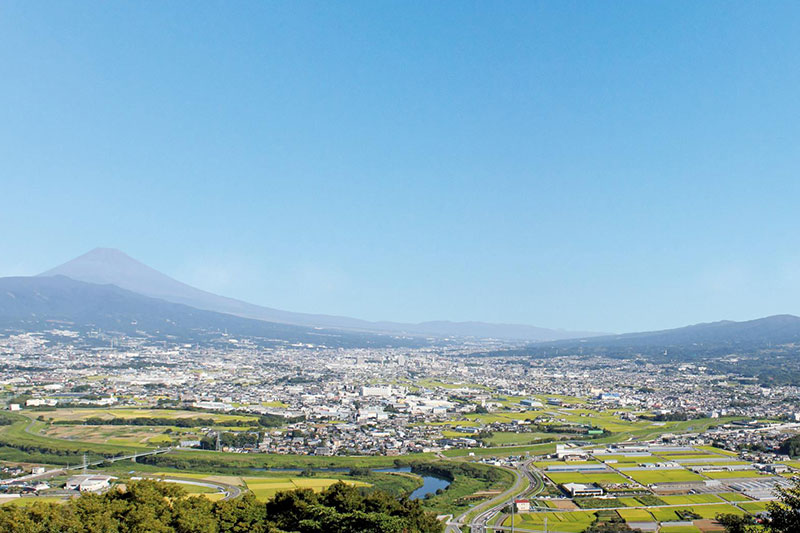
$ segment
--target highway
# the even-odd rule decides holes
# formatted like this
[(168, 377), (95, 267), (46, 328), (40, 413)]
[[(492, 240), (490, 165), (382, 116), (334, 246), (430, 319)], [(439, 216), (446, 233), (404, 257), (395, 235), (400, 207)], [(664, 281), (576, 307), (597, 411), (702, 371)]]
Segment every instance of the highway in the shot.
[(467, 520), (467, 516), (473, 513), (478, 512), (469, 522), (470, 532), (475, 533), (484, 533), (489, 529), (496, 529), (486, 524), (507, 506), (512, 499), (527, 496), (534, 496), (540, 492), (544, 486), (543, 482), (539, 475), (530, 469), (531, 460), (515, 465), (516, 478), (514, 484), (510, 489), (495, 497), (479, 504), (448, 523), (444, 533), (463, 533), (461, 528)]

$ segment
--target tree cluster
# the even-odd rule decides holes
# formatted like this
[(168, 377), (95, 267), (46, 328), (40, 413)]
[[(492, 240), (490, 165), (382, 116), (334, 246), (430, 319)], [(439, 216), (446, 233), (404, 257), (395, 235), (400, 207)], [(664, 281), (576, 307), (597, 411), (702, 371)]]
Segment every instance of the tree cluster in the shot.
[(85, 494), (64, 504), (39, 503), (29, 506), (0, 506), (0, 533), (292, 533), (441, 533), (442, 525), (432, 515), (423, 511), (419, 503), (393, 497), (381, 491), (366, 493), (343, 483), (337, 483), (318, 494), (308, 489), (279, 493), (265, 504), (249, 494), (233, 500), (213, 502), (202, 496), (186, 497), (185, 491), (179, 486), (151, 481), (130, 482), (124, 491), (114, 489), (103, 495)]

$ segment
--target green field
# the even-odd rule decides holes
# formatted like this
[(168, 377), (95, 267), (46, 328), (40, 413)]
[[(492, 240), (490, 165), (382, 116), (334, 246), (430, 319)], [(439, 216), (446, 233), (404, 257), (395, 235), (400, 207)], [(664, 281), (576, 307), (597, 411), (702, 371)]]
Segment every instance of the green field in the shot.
[[(538, 468), (545, 469), (549, 466), (565, 465), (565, 461), (538, 461), (531, 463)], [(569, 464), (573, 466), (590, 465), (598, 465), (602, 463), (596, 461), (571, 461)]]
[(683, 469), (674, 469), (670, 470), (664, 469), (653, 470), (626, 471), (625, 474), (640, 483), (645, 485), (672, 482), (678, 482), (701, 481), (703, 477), (691, 471)]
[[(509, 432), (494, 432), (491, 438), (486, 439), (486, 443), (492, 446), (517, 445), (521, 445), (550, 440), (557, 440), (563, 437), (568, 437), (569, 435), (565, 434), (538, 432), (525, 432), (521, 433)], [(460, 437), (464, 434), (458, 434)]]
[(721, 503), (725, 501), (713, 494), (688, 494), (684, 495), (664, 495), (659, 497), (667, 504), (672, 505), (692, 504), (699, 503)]
[(645, 509), (621, 509), (617, 511), (622, 518), (628, 522), (646, 522), (654, 520), (653, 516)]
[(750, 501), (737, 504), (740, 507), (746, 511), (754, 514), (763, 511), (767, 509), (769, 502), (763, 501)]
[(704, 475), (711, 479), (726, 479), (745, 478), (760, 477), (761, 475), (760, 473), (754, 470), (745, 470), (741, 471), (732, 471), (710, 472), (705, 472)]
[(628, 479), (615, 472), (594, 472), (590, 473), (574, 472), (546, 472), (545, 474), (550, 480), (559, 485), (567, 483), (620, 483), (618, 484), (631, 483)]
[(723, 493), (718, 493), (717, 496), (718, 496), (726, 501), (733, 502), (744, 502), (752, 500), (747, 496), (743, 494), (736, 492), (725, 492)]
[[(570, 533), (580, 533), (590, 525), (596, 518), (596, 512), (590, 511), (573, 511), (567, 512), (529, 513), (518, 514), (514, 516), (514, 526), (523, 529), (542, 529), (546, 518), (549, 530), (560, 531)], [(503, 526), (508, 527), (512, 525), (510, 516), (503, 522)]]
[(662, 458), (650, 455), (646, 456), (630, 456), (611, 454), (606, 455), (598, 455), (594, 457), (602, 462), (615, 461), (620, 464), (620, 467), (624, 467), (633, 464), (645, 464), (663, 462)]
[(718, 514), (735, 514), (740, 515), (744, 514), (741, 510), (729, 504), (721, 503), (722, 504), (698, 505), (682, 507), (669, 507), (653, 508), (648, 509), (659, 522), (668, 521), (680, 521), (677, 511), (690, 511), (698, 515), (703, 518), (710, 519), (714, 518)]

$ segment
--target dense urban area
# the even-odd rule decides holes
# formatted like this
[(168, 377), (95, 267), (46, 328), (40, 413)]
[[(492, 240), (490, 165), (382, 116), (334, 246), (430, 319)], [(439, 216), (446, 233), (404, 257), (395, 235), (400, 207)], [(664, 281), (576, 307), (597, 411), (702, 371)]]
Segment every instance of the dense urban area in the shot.
[[(198, 344), (61, 329), (4, 335), (0, 338), (1, 378), (8, 407), (0, 420), (4, 512), (39, 502), (66, 502), (81, 493), (114, 493), (112, 487), (162, 481), (221, 506), (243, 497), (271, 503), (287, 490), (316, 491), (319, 505), (338, 491), (408, 496), (418, 506), (408, 512), (417, 530), (487, 531), (513, 527), (520, 531), (577, 532), (601, 527), (670, 532), (722, 530), (722, 516), (758, 518), (765, 515), (800, 465), (792, 456), (800, 454), (798, 386), (768, 386), (754, 378), (718, 372), (701, 363), (658, 363), (642, 358), (610, 358), (581, 354), (544, 358), (490, 355), (492, 343), (454, 340), (417, 348), (334, 348), (302, 343), (267, 348), (249, 338), (221, 335), (213, 342)], [(438, 520), (424, 522), (425, 511)]]

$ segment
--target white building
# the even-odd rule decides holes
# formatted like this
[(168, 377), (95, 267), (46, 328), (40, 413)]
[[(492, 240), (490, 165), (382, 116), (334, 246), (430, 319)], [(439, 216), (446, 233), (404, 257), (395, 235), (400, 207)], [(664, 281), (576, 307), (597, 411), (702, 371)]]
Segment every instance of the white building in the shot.
[(561, 485), (570, 493), (572, 497), (584, 497), (603, 496), (603, 489), (594, 484), (567, 483), (568, 484)]
[(393, 396), (393, 390), (391, 386), (362, 386), (361, 388), (360, 395), (363, 397), (374, 396), (387, 398)]
[(109, 488), (110, 486), (110, 481), (115, 478), (111, 476), (99, 475), (78, 475), (70, 478), (65, 485), (66, 490), (78, 490), (82, 492), (100, 492)]

